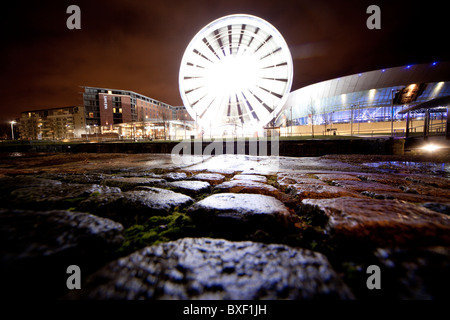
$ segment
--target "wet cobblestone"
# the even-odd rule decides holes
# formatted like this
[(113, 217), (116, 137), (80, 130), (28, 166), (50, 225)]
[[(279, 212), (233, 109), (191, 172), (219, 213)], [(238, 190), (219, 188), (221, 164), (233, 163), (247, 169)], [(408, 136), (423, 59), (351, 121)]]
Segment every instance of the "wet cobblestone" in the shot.
[[(449, 299), (445, 284), (449, 282), (448, 268), (450, 256), (450, 179), (439, 170), (420, 170), (410, 165), (418, 159), (390, 159), (386, 156), (334, 156), (299, 158), (279, 157), (275, 166), (273, 159), (243, 156), (193, 157), (190, 163), (173, 164), (170, 154), (17, 154), (12, 157), (4, 154), (0, 159), (1, 220), (5, 222), (0, 229), (1, 247), (2, 256), (1, 267), (6, 269), (11, 261), (27, 261), (19, 268), (23, 273), (26, 266), (43, 265), (44, 253), (36, 250), (36, 245), (65, 249), (68, 244), (78, 253), (92, 248), (88, 255), (77, 254), (71, 264), (104, 266), (104, 270), (85, 283), (90, 288), (80, 296), (98, 299), (140, 297), (163, 299), (174, 298), (208, 298), (217, 299), (241, 297), (238, 285), (229, 277), (250, 277), (244, 282), (259, 290), (242, 292), (245, 298), (293, 299), (325, 297), (365, 299), (373, 297), (389, 299)], [(106, 244), (111, 235), (100, 231), (89, 237), (80, 234), (80, 242), (56, 235), (69, 227), (74, 232), (84, 224), (75, 219), (69, 223), (37, 218), (62, 214), (68, 217), (84, 217), (114, 226), (119, 241), (105, 249), (94, 245), (101, 239)], [(276, 243), (301, 259), (302, 255), (320, 257), (321, 271), (308, 278), (305, 267), (298, 263), (295, 267), (269, 249)], [(366, 267), (379, 264), (387, 282), (377, 291), (368, 289)], [(23, 236), (31, 225), (22, 223), (23, 215), (13, 212), (26, 212), (28, 222), (36, 219), (36, 227), (56, 229), (47, 235), (36, 234), (32, 241)], [(145, 272), (155, 281), (138, 290), (131, 283), (137, 284), (134, 272)], [(267, 265), (285, 264), (285, 269), (263, 269), (256, 258), (258, 250), (263, 250)], [(263, 281), (267, 274), (287, 280), (285, 289)], [(189, 265), (189, 272), (179, 266), (180, 261), (193, 259), (202, 251), (205, 258)], [(61, 277), (48, 275), (49, 288), (60, 288)], [(1, 288), (2, 297), (13, 291), (18, 294), (11, 281)], [(241, 254), (244, 247), (247, 255), (244, 264), (226, 257)], [(66, 256), (54, 255), (51, 261), (60, 266), (68, 261)], [(196, 266), (201, 261), (208, 272), (206, 278)], [(55, 293), (43, 290), (41, 298), (55, 298)], [(108, 278), (107, 284), (96, 287), (97, 280), (104, 277)], [(170, 255), (162, 254), (165, 249), (180, 255), (174, 260)], [(9, 245), (20, 240), (22, 249)], [(332, 276), (324, 288), (325, 274)], [(86, 279), (94, 271), (86, 267)], [(434, 272), (441, 280), (429, 280)], [(118, 293), (115, 288), (118, 283), (124, 284)], [(183, 257), (179, 251), (182, 246), (187, 253)], [(129, 274), (120, 271), (130, 265)], [(62, 298), (67, 292), (60, 290), (57, 294)], [(391, 160), (396, 162), (394, 167), (386, 166)], [(155, 268), (149, 269), (144, 265), (152, 264)], [(158, 270), (162, 266), (167, 269), (162, 273)], [(164, 287), (172, 290), (154, 291)], [(409, 165), (401, 167), (402, 160)]]

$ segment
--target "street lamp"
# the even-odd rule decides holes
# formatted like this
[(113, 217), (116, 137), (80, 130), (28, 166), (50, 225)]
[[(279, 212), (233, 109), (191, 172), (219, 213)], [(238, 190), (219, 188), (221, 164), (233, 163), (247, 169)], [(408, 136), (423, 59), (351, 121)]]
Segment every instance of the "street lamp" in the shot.
[(86, 125), (85, 128), (88, 129), (89, 132), (88, 133), (85, 129), (86, 135), (86, 141), (89, 141), (90, 129), (90, 125)]
[(392, 89), (391, 92), (391, 137), (394, 138), (394, 104), (394, 91), (396, 95), (401, 90)]
[(12, 140), (14, 140), (14, 129), (13, 128), (14, 124), (18, 123), (17, 122), (13, 120), (13, 121), (10, 122), (11, 126)]

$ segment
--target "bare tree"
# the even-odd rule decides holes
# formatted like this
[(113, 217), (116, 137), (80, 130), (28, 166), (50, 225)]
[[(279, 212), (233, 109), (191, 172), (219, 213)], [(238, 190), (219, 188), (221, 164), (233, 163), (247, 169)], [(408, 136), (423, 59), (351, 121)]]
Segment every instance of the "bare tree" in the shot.
[(311, 119), (311, 130), (312, 138), (314, 138), (314, 120), (315, 116), (317, 113), (317, 109), (314, 101), (311, 96), (310, 98), (310, 102), (308, 103), (307, 110), (308, 115)]

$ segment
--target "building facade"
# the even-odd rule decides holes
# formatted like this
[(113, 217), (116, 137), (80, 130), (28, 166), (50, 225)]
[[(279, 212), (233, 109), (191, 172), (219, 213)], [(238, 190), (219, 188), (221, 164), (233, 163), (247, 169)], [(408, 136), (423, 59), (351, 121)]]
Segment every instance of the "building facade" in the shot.
[[(282, 112), (277, 119), (277, 125), (288, 127), (293, 126), (291, 130), (292, 134), (305, 133), (310, 132), (309, 126), (317, 127), (316, 133), (321, 133), (335, 129), (344, 134), (351, 134), (364, 131), (385, 132), (390, 129), (391, 123), (399, 130), (405, 127), (405, 115), (400, 112), (414, 105), (437, 98), (450, 95), (450, 62), (434, 62), (424, 64), (410, 65), (355, 74), (310, 85), (291, 92)], [(435, 121), (442, 121), (442, 114), (435, 114)], [(418, 118), (424, 115), (414, 115)], [(289, 135), (289, 129), (285, 130)]]
[(176, 120), (185, 121), (194, 121), (184, 106), (176, 106), (175, 109), (176, 116), (175, 118)]
[(85, 132), (86, 120), (83, 106), (68, 106), (68, 107), (45, 109), (46, 110), (35, 110), (23, 112), (21, 114), (19, 125), (20, 138), (23, 140), (61, 140), (79, 138)]
[[(175, 132), (186, 132), (186, 122), (190, 119), (184, 107), (174, 107), (170, 105), (132, 91), (93, 87), (83, 87), (83, 106), (75, 106), (22, 112), (19, 124), (20, 136), (22, 140), (54, 140), (77, 139), (88, 140), (101, 138), (122, 139), (126, 138), (141, 139), (168, 139), (182, 135)], [(192, 129), (192, 123), (188, 124)], [(177, 120), (184, 120), (183, 123)]]
[(176, 117), (176, 109), (170, 105), (157, 100), (153, 99), (132, 91), (93, 87), (84, 87), (83, 99), (86, 115), (86, 121), (89, 126), (106, 127), (121, 123), (142, 122), (154, 120), (174, 120)]

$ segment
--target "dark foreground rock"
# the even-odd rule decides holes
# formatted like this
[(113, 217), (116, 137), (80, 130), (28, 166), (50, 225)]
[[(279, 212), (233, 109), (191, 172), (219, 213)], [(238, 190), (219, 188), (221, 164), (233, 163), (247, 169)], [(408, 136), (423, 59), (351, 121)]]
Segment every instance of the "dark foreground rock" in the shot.
[(112, 187), (93, 184), (94, 185), (76, 184), (56, 184), (54, 185), (47, 185), (31, 187), (26, 187), (14, 190), (10, 193), (9, 197), (6, 201), (6, 204), (12, 207), (19, 208), (37, 210), (66, 209), (76, 207), (79, 202), (91, 196), (114, 193), (119, 193), (120, 189)]
[(448, 301), (450, 297), (450, 293), (447, 287), (441, 285), (450, 283), (450, 247), (437, 246), (436, 247), (414, 248), (391, 248), (377, 249), (375, 254), (380, 261), (380, 266), (382, 267), (384, 288), (387, 291), (396, 294), (392, 298), (406, 300), (437, 300)]
[(77, 265), (85, 272), (93, 271), (113, 257), (113, 253), (122, 243), (124, 239), (122, 235), (123, 229), (122, 225), (113, 221), (85, 213), (64, 211), (48, 211), (44, 212), (0, 209), (0, 289), (2, 298), (18, 298), (42, 299), (56, 297), (66, 291), (67, 267), (71, 265)]
[(331, 236), (337, 241), (352, 242), (362, 245), (396, 246), (401, 245), (420, 245), (450, 244), (450, 217), (420, 206), (393, 200), (362, 199), (343, 197), (334, 199), (307, 199), (302, 201), (303, 204), (315, 206), (329, 217), (327, 228)]
[(194, 204), (188, 209), (187, 214), (192, 217), (193, 221), (199, 228), (210, 231), (219, 236), (225, 237), (229, 239), (241, 239), (245, 236), (260, 230), (270, 233), (277, 233), (288, 228), (291, 216), (290, 212), (282, 202), (272, 197), (258, 194), (232, 193), (222, 193), (210, 196)]
[(139, 190), (116, 193), (105, 194), (87, 198), (79, 204), (79, 210), (91, 213), (117, 221), (126, 226), (143, 223), (150, 217), (158, 215), (164, 216), (176, 208), (182, 208), (193, 203), (194, 200), (189, 196), (163, 189), (150, 187), (138, 187)]
[(229, 299), (242, 300), (265, 299), (352, 299), (353, 295), (332, 268), (326, 257), (319, 253), (304, 249), (297, 249), (282, 245), (273, 244), (269, 245), (251, 242), (232, 242), (220, 239), (198, 238), (186, 238), (149, 247), (110, 263), (91, 276), (78, 292), (74, 292), (67, 296), (68, 299)]
[(0, 199), (3, 203), (4, 208), (10, 200), (10, 195), (14, 190), (27, 187), (39, 187), (43, 188), (52, 187), (56, 186), (61, 185), (61, 182), (53, 179), (38, 178), (30, 176), (18, 176), (12, 177), (6, 176), (2, 176), (0, 179)]
[(154, 186), (152, 187), (165, 186), (167, 180), (158, 178), (134, 177), (117, 177), (119, 178), (105, 179), (102, 182), (102, 184), (107, 186), (120, 188), (123, 191), (128, 191), (140, 186)]

